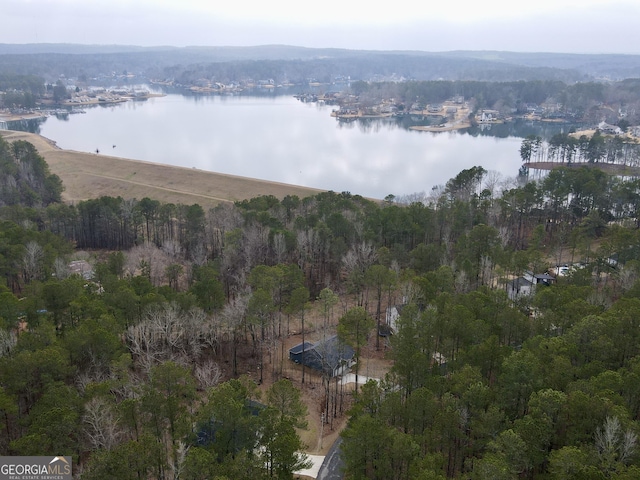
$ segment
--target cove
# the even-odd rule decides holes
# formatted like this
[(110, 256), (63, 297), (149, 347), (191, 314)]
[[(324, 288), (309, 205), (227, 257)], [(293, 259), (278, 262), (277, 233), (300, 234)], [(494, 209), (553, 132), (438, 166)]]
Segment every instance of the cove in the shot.
[(290, 96), (193, 96), (171, 93), (165, 96), (118, 104), (86, 108), (85, 113), (58, 117), (52, 116), (37, 125), (36, 132), (56, 142), (60, 148), (111, 155), (125, 158), (186, 167), (355, 194), (381, 199), (390, 194), (402, 196), (430, 190), (445, 183), (464, 169), (481, 166), (506, 180), (517, 175), (520, 162), (519, 148), (522, 140), (516, 136), (496, 136), (458, 132), (431, 133), (409, 130), (396, 122), (378, 121), (342, 123), (329, 116), (333, 107), (301, 102)]

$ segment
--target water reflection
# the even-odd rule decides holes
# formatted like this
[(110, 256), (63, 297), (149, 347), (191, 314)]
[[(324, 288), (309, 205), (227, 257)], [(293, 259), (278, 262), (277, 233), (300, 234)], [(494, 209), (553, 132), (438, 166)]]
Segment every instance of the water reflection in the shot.
[(23, 131), (33, 133), (40, 134), (40, 127), (47, 119), (47, 117), (43, 117), (39, 118), (22, 120), (11, 121), (7, 122), (8, 129), (12, 130)]
[(530, 135), (536, 135), (548, 140), (556, 134), (561, 133), (567, 133), (572, 129), (580, 130), (581, 126), (577, 124), (535, 121), (523, 119), (516, 119), (512, 121), (499, 124), (480, 125), (466, 129), (465, 133), (474, 136), (488, 136), (500, 138), (515, 137), (524, 138)]
[[(573, 129), (579, 129), (581, 125), (566, 123), (561, 123), (525, 120), (526, 119), (516, 119), (503, 123), (481, 124), (456, 131), (462, 134), (467, 134), (475, 137), (482, 136), (501, 138), (515, 137), (524, 138), (530, 135), (540, 136), (544, 139), (548, 140), (557, 133), (566, 133)], [(364, 133), (378, 132), (384, 129), (398, 128), (408, 130), (413, 127), (436, 126), (445, 123), (445, 117), (432, 115), (417, 115), (407, 114), (392, 117), (374, 118), (346, 118), (336, 119), (340, 127), (357, 125)]]
[(519, 149), (522, 137), (532, 133), (546, 136), (567, 126), (549, 125), (535, 126), (517, 123), (492, 126), (490, 130), (471, 129), (467, 131), (434, 133), (409, 130), (411, 126), (441, 121), (430, 117), (398, 117), (361, 119), (348, 122), (337, 120), (329, 115), (335, 107), (300, 102), (292, 97), (271, 94), (259, 96), (205, 96), (169, 94), (164, 97), (153, 97), (144, 102), (134, 102), (85, 108), (86, 115), (69, 115), (65, 122), (53, 117), (42, 120), (13, 123), (10, 128), (30, 131), (54, 140), (62, 148), (90, 152), (108, 152), (122, 157), (301, 185), (340, 192), (345, 191), (376, 198), (383, 198), (390, 193), (399, 196), (431, 190), (433, 186), (441, 185), (464, 169), (477, 165), (515, 177), (520, 166)]

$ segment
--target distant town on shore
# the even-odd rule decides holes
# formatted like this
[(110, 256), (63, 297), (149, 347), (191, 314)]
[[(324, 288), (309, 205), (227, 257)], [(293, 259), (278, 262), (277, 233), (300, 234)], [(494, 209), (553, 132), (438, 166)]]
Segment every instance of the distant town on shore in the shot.
[[(303, 102), (317, 102), (335, 106), (331, 113), (338, 121), (407, 116), (417, 121), (416, 130), (445, 131), (506, 122), (519, 118), (535, 121), (565, 123), (628, 138), (638, 137), (640, 124), (639, 65), (638, 56), (553, 54), (530, 54), (506, 52), (368, 52), (334, 49), (305, 49), (285, 46), (251, 47), (150, 48), (53, 45), (0, 46), (0, 122), (50, 115), (82, 113), (83, 108), (95, 105), (144, 100), (163, 91), (195, 95), (294, 95)], [(57, 64), (48, 63), (45, 51), (56, 54)]]

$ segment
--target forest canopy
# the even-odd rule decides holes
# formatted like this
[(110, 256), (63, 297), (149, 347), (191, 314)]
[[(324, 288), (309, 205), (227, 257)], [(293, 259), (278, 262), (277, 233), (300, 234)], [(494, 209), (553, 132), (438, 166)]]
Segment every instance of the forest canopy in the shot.
[(58, 176), (50, 173), (48, 166), (45, 161), (33, 145), (25, 141), (20, 141), (9, 143), (0, 137), (0, 206), (11, 205), (18, 205), (28, 207), (45, 207), (51, 204), (60, 202), (63, 189), (62, 182)]
[[(288, 478), (307, 463), (301, 435), (311, 408), (302, 401), (315, 386), (320, 394), (312, 408), (325, 414), (327, 431), (349, 412), (342, 438), (348, 478), (636, 478), (640, 472), (639, 351), (640, 286), (639, 179), (610, 176), (595, 168), (559, 166), (540, 179), (522, 177), (500, 184), (481, 166), (462, 171), (424, 201), (371, 201), (349, 193), (324, 192), (306, 198), (265, 196), (205, 210), (201, 206), (164, 204), (152, 199), (97, 198), (72, 205), (60, 202), (62, 186), (30, 144), (1, 142), (3, 185), (0, 213), (0, 269), (5, 282), (0, 288), (0, 448), (2, 455), (72, 455), (81, 478), (271, 478)], [(318, 373), (289, 366), (285, 344), (301, 335), (335, 335), (355, 349), (359, 364), (367, 354), (386, 358), (390, 364), (388, 376), (359, 386), (353, 394)]]

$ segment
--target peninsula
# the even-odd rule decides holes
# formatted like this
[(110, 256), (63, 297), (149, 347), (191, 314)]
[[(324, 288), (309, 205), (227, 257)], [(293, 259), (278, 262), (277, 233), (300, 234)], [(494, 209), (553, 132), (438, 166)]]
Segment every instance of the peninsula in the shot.
[(141, 199), (147, 197), (163, 202), (189, 205), (197, 203), (204, 208), (210, 208), (222, 203), (249, 199), (262, 195), (271, 195), (280, 198), (290, 195), (304, 197), (316, 194), (323, 190), (287, 184), (205, 171), (200, 169), (172, 166), (152, 162), (126, 159), (112, 156), (59, 149), (52, 141), (39, 135), (20, 131), (0, 130), (0, 134), (7, 141), (25, 140), (33, 144), (49, 166), (51, 173), (58, 175), (61, 179), (65, 188), (63, 199), (68, 202), (74, 202), (106, 196)]

